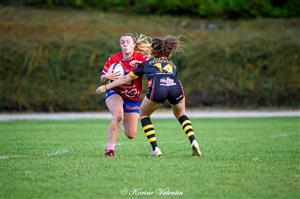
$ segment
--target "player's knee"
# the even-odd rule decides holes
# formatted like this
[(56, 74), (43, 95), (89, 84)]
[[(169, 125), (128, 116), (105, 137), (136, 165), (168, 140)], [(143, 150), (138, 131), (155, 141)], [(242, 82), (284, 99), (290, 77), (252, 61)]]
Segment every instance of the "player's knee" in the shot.
[(126, 135), (128, 139), (134, 139), (136, 135), (136, 131), (125, 131), (125, 135)]
[(113, 120), (115, 120), (117, 122), (121, 122), (123, 119), (123, 112), (119, 111), (114, 113), (113, 114)]

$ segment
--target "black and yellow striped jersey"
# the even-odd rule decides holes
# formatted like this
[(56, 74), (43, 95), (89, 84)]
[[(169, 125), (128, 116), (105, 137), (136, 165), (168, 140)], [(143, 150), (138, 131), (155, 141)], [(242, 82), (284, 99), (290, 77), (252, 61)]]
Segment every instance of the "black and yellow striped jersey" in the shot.
[(161, 75), (165, 74), (168, 75), (172, 75), (176, 76), (177, 75), (176, 66), (171, 60), (166, 59), (154, 58), (150, 58), (150, 59), (139, 64), (138, 67), (129, 73), (130, 76), (135, 79), (145, 74), (148, 80), (153, 78), (153, 77), (157, 75)]

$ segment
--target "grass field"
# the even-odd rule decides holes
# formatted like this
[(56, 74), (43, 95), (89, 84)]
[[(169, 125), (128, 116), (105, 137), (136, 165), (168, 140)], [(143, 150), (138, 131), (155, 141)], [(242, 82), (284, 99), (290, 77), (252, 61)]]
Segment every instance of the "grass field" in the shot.
[(288, 117), (286, 118), (263, 118), (193, 119), (194, 128), (203, 152), (203, 157), (192, 157), (190, 148), (186, 137), (175, 120), (167, 119), (153, 119), (156, 126), (158, 142), (164, 155), (158, 158), (150, 157), (150, 147), (140, 128), (136, 139), (130, 141), (120, 132), (116, 158), (107, 158), (103, 156), (104, 145), (106, 141), (106, 130), (109, 120), (77, 120), (55, 121), (17, 121), (1, 122), (0, 143), (0, 198), (107, 198), (203, 198), (299, 198), (300, 192), (300, 169), (299, 165), (300, 155), (300, 117)]

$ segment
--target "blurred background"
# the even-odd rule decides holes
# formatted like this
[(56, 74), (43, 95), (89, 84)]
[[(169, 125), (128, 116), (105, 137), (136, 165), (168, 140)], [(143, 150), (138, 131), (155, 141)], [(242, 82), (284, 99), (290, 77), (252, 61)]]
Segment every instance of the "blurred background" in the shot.
[(229, 108), (244, 109), (277, 108), (300, 109), (300, 0), (131, 0), (0, 0), (0, 112), (65, 111), (91, 111), (106, 110), (103, 97), (95, 95), (95, 90), (99, 84), (99, 73), (108, 57), (119, 50), (119, 37), (123, 32), (142, 33), (149, 36), (182, 35), (184, 42), (184, 52), (174, 56), (185, 91), (188, 108)]

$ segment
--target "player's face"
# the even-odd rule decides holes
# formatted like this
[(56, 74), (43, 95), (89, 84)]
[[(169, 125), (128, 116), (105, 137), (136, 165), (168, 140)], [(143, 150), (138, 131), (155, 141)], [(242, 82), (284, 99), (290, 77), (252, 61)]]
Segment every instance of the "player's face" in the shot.
[(132, 54), (134, 50), (135, 44), (132, 37), (130, 36), (122, 36), (120, 39), (120, 45), (122, 53), (126, 55), (132, 55)]

